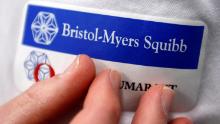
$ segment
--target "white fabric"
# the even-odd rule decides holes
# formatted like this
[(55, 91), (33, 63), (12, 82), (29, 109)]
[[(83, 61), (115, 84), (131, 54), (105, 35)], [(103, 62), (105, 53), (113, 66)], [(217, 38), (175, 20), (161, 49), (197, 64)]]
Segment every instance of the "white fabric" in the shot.
[[(198, 101), (198, 103), (192, 111), (184, 113), (176, 113), (172, 115), (175, 116), (183, 115), (191, 117), (194, 120), (196, 124), (218, 124), (220, 121), (220, 91), (219, 93), (220, 86), (219, 82), (220, 78), (220, 51), (218, 47), (220, 47), (220, 0), (183, 0), (185, 1), (175, 0), (72, 0), (64, 0), (66, 2), (82, 6), (86, 6), (96, 8), (130, 12), (135, 12), (140, 14), (157, 16), (162, 17), (176, 18), (185, 19), (194, 19), (204, 21), (208, 26), (208, 36), (206, 53), (205, 66), (202, 78), (200, 94)], [(0, 104), (4, 103), (19, 93), (17, 89), (15, 88), (12, 77), (13, 77), (13, 67), (14, 57), (18, 40), (18, 34), (20, 30), (21, 22), (21, 16), (26, 0), (21, 0), (17, 1), (11, 0), (0, 0), (0, 25), (1, 29), (0, 34), (0, 63), (1, 67), (0, 82)], [(133, 114), (132, 112), (124, 112), (122, 117), (121, 124), (130, 124)]]

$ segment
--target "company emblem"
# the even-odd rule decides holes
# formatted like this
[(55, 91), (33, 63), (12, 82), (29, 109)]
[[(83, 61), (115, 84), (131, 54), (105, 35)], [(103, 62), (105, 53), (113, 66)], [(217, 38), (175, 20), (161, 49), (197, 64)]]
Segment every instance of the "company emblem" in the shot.
[(50, 45), (52, 43), (58, 32), (58, 27), (55, 15), (52, 13), (46, 12), (40, 11), (42, 12), (39, 12), (32, 23), (31, 27), (33, 38), (36, 43), (46, 45)]
[[(35, 78), (34, 72), (35, 72), (37, 67), (39, 67), (38, 72), (38, 79), (40, 80), (44, 80), (48, 78), (50, 78), (50, 68), (45, 64), (50, 65), (50, 63), (47, 55), (44, 53), (37, 51), (32, 51), (28, 56), (25, 61), (24, 64), (24, 66), (27, 78), (30, 80), (34, 80)], [(45, 65), (40, 66), (38, 65), (43, 64)]]

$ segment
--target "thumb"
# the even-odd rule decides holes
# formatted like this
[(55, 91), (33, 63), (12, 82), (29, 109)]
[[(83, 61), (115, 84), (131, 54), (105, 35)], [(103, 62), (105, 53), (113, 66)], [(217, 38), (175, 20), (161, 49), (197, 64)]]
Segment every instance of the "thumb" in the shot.
[(95, 75), (95, 69), (94, 64), (89, 57), (84, 55), (79, 55), (76, 59), (72, 65), (62, 74), (58, 76), (52, 78), (35, 84), (29, 89), (19, 96), (0, 107), (0, 123), (15, 124), (13, 123), (20, 124), (46, 123), (49, 122), (56, 116), (63, 112), (74, 104), (79, 98), (81, 96), (86, 93)]

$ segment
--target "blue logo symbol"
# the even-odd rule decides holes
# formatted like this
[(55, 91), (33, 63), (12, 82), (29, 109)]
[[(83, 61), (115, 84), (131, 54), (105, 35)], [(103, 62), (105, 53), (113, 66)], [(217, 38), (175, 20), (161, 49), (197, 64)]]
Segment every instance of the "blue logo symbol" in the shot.
[(38, 13), (31, 25), (31, 27), (33, 38), (36, 43), (46, 45), (50, 45), (52, 43), (58, 32), (58, 27), (56, 19), (54, 14), (53, 13), (45, 12), (42, 11)]
[[(37, 51), (39, 52), (35, 51), (32, 51), (26, 59), (24, 63), (24, 66), (27, 77), (30, 80), (34, 80), (34, 72), (37, 66), (37, 65), (42, 64), (48, 64), (50, 63), (47, 55), (44, 53)], [(50, 78), (50, 70), (48, 66), (44, 65), (40, 67), (38, 75), (38, 79), (41, 80), (46, 80), (44, 79)]]

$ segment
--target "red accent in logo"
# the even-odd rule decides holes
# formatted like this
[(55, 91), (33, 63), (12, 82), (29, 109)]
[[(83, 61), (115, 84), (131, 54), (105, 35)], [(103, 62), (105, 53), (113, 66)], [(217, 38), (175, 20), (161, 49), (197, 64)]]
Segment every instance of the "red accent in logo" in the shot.
[(39, 76), (39, 71), (41, 66), (45, 65), (49, 67), (50, 77), (53, 77), (55, 74), (55, 72), (51, 65), (50, 65), (46, 63), (41, 63), (37, 65), (34, 71), (34, 78), (37, 83), (39, 81), (38, 74)]

